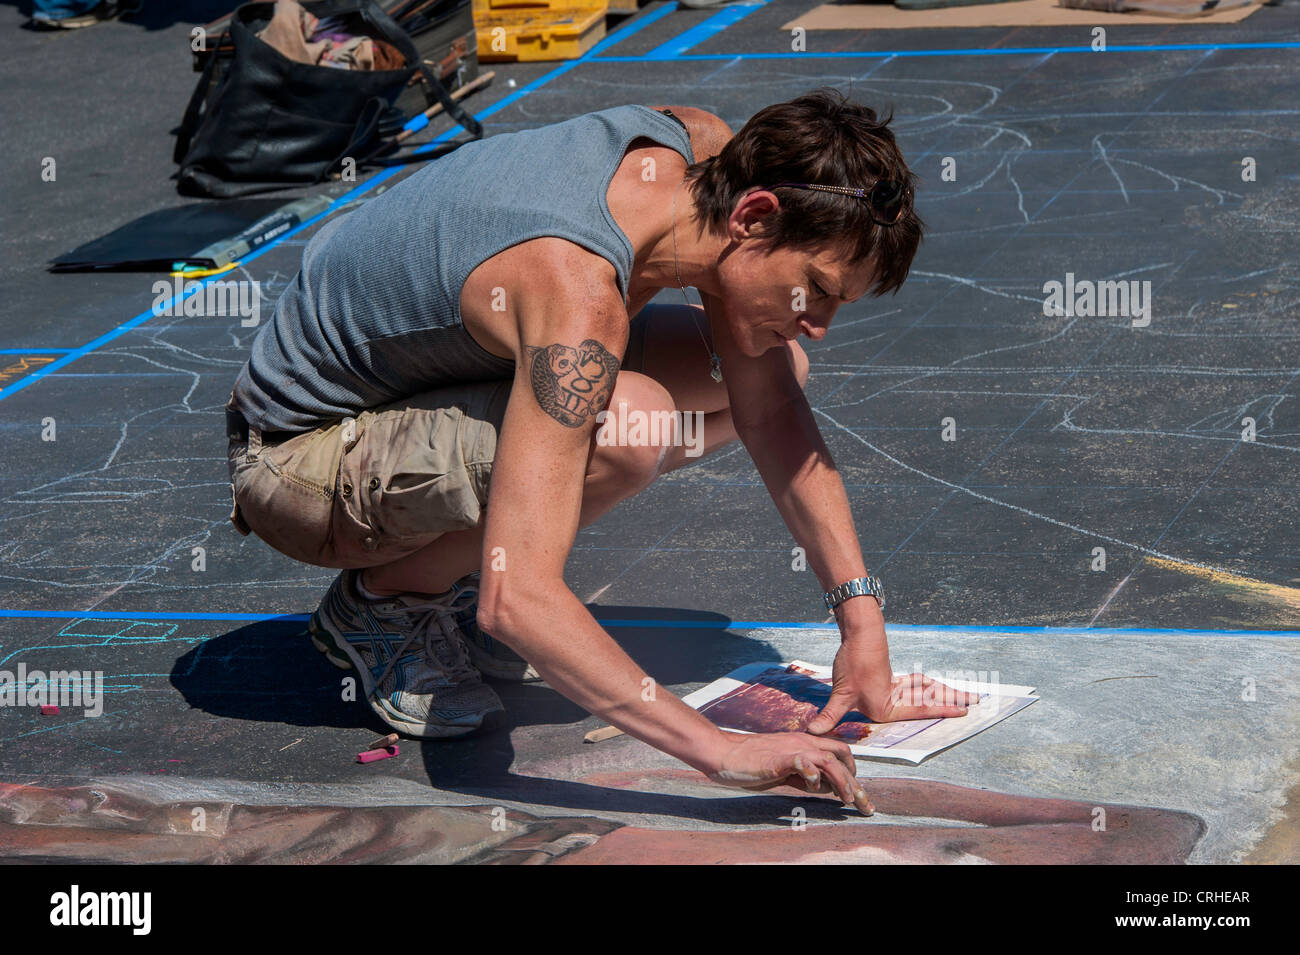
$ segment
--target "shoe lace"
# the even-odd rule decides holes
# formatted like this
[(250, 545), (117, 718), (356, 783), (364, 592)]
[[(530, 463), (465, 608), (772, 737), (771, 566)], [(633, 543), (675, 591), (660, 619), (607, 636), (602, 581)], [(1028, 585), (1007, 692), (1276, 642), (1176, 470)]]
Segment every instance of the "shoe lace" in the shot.
[(448, 604), (430, 609), (422, 619), (421, 626), (425, 628), (425, 652), (443, 664), (454, 683), (478, 677), (478, 670), (473, 666), (467, 646), (456, 617), (473, 605), (476, 596), (462, 591)]
[(477, 589), (467, 588), (461, 590), (449, 601), (424, 601), (408, 609), (408, 613), (420, 613), (419, 617), (411, 632), (397, 652), (391, 656), (375, 685), (382, 685), (398, 661), (416, 641), (422, 641), (425, 655), (442, 665), (452, 682), (461, 682), (477, 675), (455, 619), (456, 615), (468, 609), (476, 599)]
[(465, 583), (458, 581), (456, 585), (457, 593), (454, 602), (457, 606), (459, 612), (463, 612), (476, 605), (479, 593), (479, 577), (477, 573), (473, 573), (462, 579)]

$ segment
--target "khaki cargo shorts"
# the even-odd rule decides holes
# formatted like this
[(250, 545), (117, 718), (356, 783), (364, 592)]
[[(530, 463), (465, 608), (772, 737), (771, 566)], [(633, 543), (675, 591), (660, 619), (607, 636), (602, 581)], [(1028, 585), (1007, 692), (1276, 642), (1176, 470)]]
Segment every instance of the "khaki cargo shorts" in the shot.
[(255, 429), (246, 437), (229, 433), (229, 464), (233, 502), (231, 520), (242, 534), (253, 533), (282, 554), (313, 565), (335, 568), (376, 567), (418, 550), (445, 533), (477, 526), (483, 516), (498, 436), (514, 380), (506, 379), (450, 386), (396, 401), (318, 429), (265, 443)]

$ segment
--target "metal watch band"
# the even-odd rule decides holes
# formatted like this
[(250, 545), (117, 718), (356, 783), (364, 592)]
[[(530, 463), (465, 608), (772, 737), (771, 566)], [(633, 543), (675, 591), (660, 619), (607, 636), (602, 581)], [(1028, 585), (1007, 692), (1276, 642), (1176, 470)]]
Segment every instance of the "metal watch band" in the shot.
[(849, 598), (857, 596), (870, 595), (876, 598), (881, 609), (885, 606), (885, 601), (882, 583), (876, 576), (869, 575), (850, 580), (835, 587), (823, 595), (828, 610), (832, 611), (840, 604)]

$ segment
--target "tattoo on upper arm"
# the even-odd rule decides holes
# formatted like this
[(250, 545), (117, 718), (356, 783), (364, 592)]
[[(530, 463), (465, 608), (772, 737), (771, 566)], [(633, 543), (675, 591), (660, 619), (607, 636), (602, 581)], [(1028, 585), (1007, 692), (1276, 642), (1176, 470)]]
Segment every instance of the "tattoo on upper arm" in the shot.
[(563, 425), (576, 429), (606, 408), (613, 391), (621, 362), (595, 339), (586, 339), (576, 348), (557, 343), (544, 347), (526, 346), (530, 362), (530, 376), (534, 394), (541, 408)]

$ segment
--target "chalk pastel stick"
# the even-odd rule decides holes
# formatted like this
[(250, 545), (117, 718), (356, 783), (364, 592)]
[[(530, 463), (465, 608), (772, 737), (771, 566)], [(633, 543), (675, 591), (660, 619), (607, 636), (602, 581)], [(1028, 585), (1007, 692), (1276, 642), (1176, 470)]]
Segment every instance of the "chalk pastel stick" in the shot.
[(400, 751), (398, 745), (393, 745), (384, 748), (368, 750), (357, 754), (356, 761), (360, 763), (368, 763), (397, 756)]
[(368, 745), (367, 750), (383, 749), (397, 744), (399, 740), (398, 734), (394, 733), (374, 740)]
[(41, 711), (41, 715), (58, 715), (60, 711), (58, 705), (41, 705), (40, 709)]

